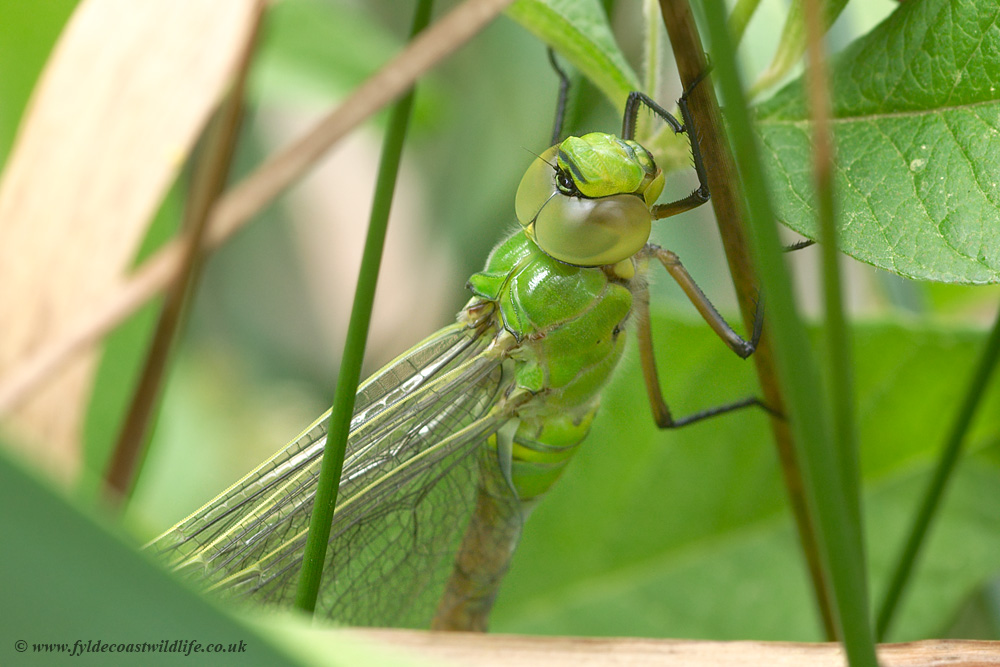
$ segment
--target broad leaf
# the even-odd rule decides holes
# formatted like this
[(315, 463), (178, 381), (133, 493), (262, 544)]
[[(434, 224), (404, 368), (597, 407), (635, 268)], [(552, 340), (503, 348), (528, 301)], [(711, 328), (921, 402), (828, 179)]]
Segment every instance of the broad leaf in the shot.
[[(832, 72), (832, 96), (838, 167), (835, 184), (842, 250), (855, 258), (906, 277), (947, 282), (984, 283), (1000, 281), (1000, 104), (1000, 30), (997, 25), (1000, 6), (990, 0), (928, 0), (903, 4), (876, 29), (850, 46), (835, 62)], [(759, 127), (780, 219), (796, 230), (815, 239), (811, 158), (811, 126), (800, 79), (784, 89), (758, 110)]]
[[(165, 664), (181, 655), (206, 651), (206, 645), (221, 644), (224, 655), (216, 656), (216, 664), (297, 665), (287, 654), (262, 639), (259, 633), (219, 610), (132, 549), (93, 517), (82, 513), (65, 498), (14, 463), (0, 449), (0, 501), (6, 509), (0, 516), (0, 530), (7, 538), (0, 557), (0, 588), (3, 592), (7, 613), (0, 635), (4, 641), (8, 664), (54, 664), (51, 657), (60, 656), (64, 664), (75, 649), (77, 658), (88, 654), (96, 665), (133, 661), (143, 664)], [(16, 641), (24, 642), (26, 658), (18, 655)], [(49, 656), (49, 663), (36, 662), (40, 654)], [(128, 659), (114, 654), (128, 653)]]
[(312, 621), (293, 614), (232, 615), (183, 584), (127, 544), (98, 517), (81, 509), (79, 499), (68, 499), (9, 458), (4, 450), (10, 445), (0, 439), (0, 503), (6, 510), (0, 514), (0, 534), (11, 537), (0, 551), (0, 586), (8, 612), (0, 631), (8, 659), (4, 664), (64, 664), (83, 657), (81, 664), (176, 664), (181, 656), (194, 659), (196, 664), (231, 665), (317, 665), (420, 664), (390, 647), (346, 634), (316, 633)]

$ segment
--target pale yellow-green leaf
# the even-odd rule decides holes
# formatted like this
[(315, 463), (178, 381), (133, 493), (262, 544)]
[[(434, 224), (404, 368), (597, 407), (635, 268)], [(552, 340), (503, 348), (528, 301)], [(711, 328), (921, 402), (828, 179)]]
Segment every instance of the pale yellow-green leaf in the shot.
[[(226, 86), (250, 32), (258, 4), (246, 1), (150, 0), (139, 3), (116, 0), (90, 0), (79, 5), (54, 50), (33, 95), (0, 186), (0, 376), (18, 360), (85, 315), (124, 279), (148, 224)], [(14, 415), (13, 426), (37, 445), (32, 457), (63, 479), (72, 479), (78, 466), (80, 422), (89, 391), (94, 358), (86, 356), (69, 366)]]

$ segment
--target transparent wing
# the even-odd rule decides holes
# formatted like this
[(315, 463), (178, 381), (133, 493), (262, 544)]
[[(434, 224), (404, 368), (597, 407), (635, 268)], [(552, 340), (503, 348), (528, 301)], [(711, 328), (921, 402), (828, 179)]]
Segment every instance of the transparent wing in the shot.
[[(508, 383), (502, 366), (494, 355), (484, 353), (491, 333), (455, 325), (439, 332), (388, 365), (359, 388), (328, 552), (327, 568), (317, 608), (335, 620), (356, 625), (427, 626), (450, 569), (451, 562), (474, 503), (477, 472), (475, 450), (506, 419), (493, 408)], [(290, 606), (293, 601), (325, 438), (325, 414), (293, 442), (201, 509), (149, 545), (171, 565), (214, 590), (266, 604)]]

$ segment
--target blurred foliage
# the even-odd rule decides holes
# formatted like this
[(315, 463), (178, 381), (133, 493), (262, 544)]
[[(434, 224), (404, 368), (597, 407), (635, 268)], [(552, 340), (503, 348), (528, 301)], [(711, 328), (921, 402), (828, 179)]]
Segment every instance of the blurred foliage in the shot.
[(372, 648), (345, 637), (307, 635), (309, 623), (294, 615), (239, 616), (221, 609), (196, 592), (181, 584), (143, 554), (136, 552), (128, 539), (94, 512), (80, 510), (81, 503), (41, 480), (6, 455), (7, 442), (0, 441), (0, 501), (6, 510), (0, 517), (0, 532), (6, 536), (26, 536), (30, 539), (9, 539), (0, 555), (0, 587), (11, 610), (0, 630), (7, 655), (19, 657), (19, 664), (65, 664), (68, 656), (81, 664), (113, 664), (174, 665), (180, 656), (215, 665), (308, 665), (409, 664), (408, 658), (383, 647)]

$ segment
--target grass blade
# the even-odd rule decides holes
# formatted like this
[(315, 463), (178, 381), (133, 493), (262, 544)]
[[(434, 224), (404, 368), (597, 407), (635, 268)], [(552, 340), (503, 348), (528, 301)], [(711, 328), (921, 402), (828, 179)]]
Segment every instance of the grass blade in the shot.
[[(378, 273), (380, 267), (390, 208), (404, 142), (408, 126), (415, 90), (411, 88), (394, 107), (386, 133), (364, 252), (327, 433), (327, 437), (304, 555), (295, 606), (309, 613), (314, 611), (323, 570), (340, 477), (342, 472), (347, 440), (368, 332)], [(411, 30), (411, 38), (428, 26), (433, 0), (419, 0)]]
[(822, 280), (824, 292), (825, 336), (833, 421), (833, 431), (844, 490), (844, 500), (848, 503), (849, 527), (855, 528), (855, 539), (864, 554), (859, 484), (860, 474), (854, 408), (852, 363), (840, 272), (834, 191), (834, 156), (829, 79), (823, 41), (824, 29), (818, 0), (804, 0), (808, 58), (807, 85), (808, 100), (813, 126), (812, 150), (822, 268)]
[[(745, 221), (746, 198), (730, 148), (727, 133), (712, 85), (698, 85), (691, 91), (690, 103), (712, 191), (711, 201), (722, 238), (733, 281), (747, 330), (753, 329), (756, 313), (760, 281), (753, 266)], [(804, 481), (792, 432), (787, 421), (772, 418), (771, 427), (784, 481), (825, 634), (830, 641), (836, 638), (833, 614), (819, 553), (816, 531), (804, 492)], [(687, 88), (706, 70), (704, 51), (688, 3), (661, 0), (661, 8), (683, 84)], [(779, 414), (786, 414), (785, 388), (777, 372), (768, 324), (753, 357), (766, 403)]]
[(802, 463), (810, 509), (814, 513), (823, 562), (834, 601), (838, 631), (851, 665), (877, 665), (869, 617), (864, 558), (856, 527), (851, 525), (851, 507), (858, 502), (844, 497), (847, 488), (830, 433), (833, 420), (823, 398), (824, 392), (804, 327), (796, 312), (789, 277), (781, 257), (779, 240), (756, 143), (747, 109), (747, 99), (739, 80), (733, 44), (725, 23), (725, 7), (719, 0), (707, 0), (705, 14), (712, 39), (715, 66), (728, 113), (735, 155), (747, 196), (752, 245), (758, 260), (761, 279), (767, 293), (772, 336), (779, 374), (786, 389), (788, 413)]
[(938, 509), (947, 484), (954, 470), (959, 457), (964, 439), (976, 410), (985, 393), (988, 383), (1000, 357), (1000, 311), (979, 361), (975, 367), (975, 372), (941, 454), (939, 461), (912, 525), (905, 545), (898, 559), (883, 601), (878, 611), (876, 630), (878, 641), (884, 640), (892, 624), (894, 614), (907, 584), (931, 523)]

